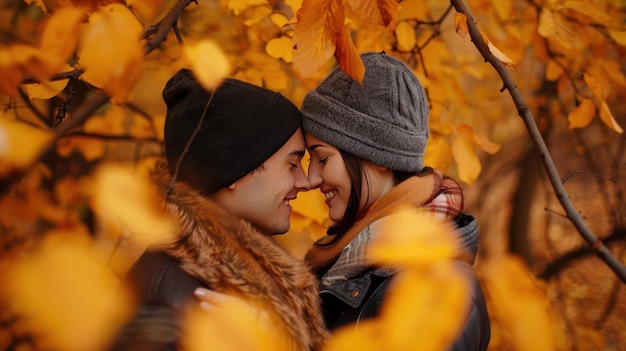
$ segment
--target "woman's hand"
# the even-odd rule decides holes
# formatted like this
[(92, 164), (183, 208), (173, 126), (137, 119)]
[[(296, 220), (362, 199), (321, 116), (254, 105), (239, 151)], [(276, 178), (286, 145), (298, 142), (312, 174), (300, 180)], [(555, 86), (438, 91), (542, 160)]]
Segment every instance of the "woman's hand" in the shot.
[(204, 288), (195, 288), (194, 295), (200, 302), (200, 307), (206, 310), (212, 310), (224, 308), (228, 308), (228, 306), (233, 306), (237, 305), (241, 306), (245, 306), (245, 310), (256, 317), (262, 319), (268, 318), (267, 312), (262, 309), (257, 308), (246, 300), (232, 295), (228, 295)]

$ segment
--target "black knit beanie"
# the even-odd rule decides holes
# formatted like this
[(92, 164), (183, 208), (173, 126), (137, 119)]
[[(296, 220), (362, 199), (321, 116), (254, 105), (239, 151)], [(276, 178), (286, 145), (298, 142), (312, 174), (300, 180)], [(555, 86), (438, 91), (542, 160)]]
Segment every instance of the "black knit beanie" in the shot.
[[(177, 179), (208, 195), (231, 184), (258, 167), (277, 151), (294, 133), (301, 124), (301, 116), (296, 106), (280, 94), (236, 79), (226, 78), (216, 90), (201, 127), (190, 146), (181, 163)], [(164, 131), (165, 151), (170, 170), (173, 175), (177, 163), (200, 120), (212, 92), (207, 91), (199, 84), (190, 70), (182, 69), (168, 81), (163, 92), (163, 97), (167, 107)]]

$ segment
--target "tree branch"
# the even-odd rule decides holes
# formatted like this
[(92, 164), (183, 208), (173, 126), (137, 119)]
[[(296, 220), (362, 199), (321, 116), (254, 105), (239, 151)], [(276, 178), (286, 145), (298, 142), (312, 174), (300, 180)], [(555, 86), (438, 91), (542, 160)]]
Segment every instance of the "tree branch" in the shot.
[[(97, 110), (102, 106), (109, 102), (110, 98), (106, 93), (101, 92), (76, 108), (71, 117), (67, 119), (56, 128), (53, 135), (29, 166), (22, 169), (12, 171), (4, 179), (0, 179), (0, 198), (6, 195), (12, 186), (19, 181), (47, 155), (54, 150), (57, 142), (75, 128), (81, 125)], [(158, 24), (156, 28), (150, 27), (141, 34), (146, 38), (153, 34), (153, 35), (146, 43), (144, 47), (146, 56), (159, 46), (166, 38), (169, 31), (175, 24), (180, 15), (192, 0), (177, 0), (170, 11)], [(66, 75), (72, 75), (69, 71)]]
[(472, 41), (484, 59), (492, 65), (502, 79), (505, 89), (509, 91), (515, 105), (529, 133), (531, 139), (537, 148), (550, 181), (559, 201), (565, 210), (567, 217), (574, 225), (580, 234), (600, 258), (615, 272), (622, 282), (626, 283), (626, 267), (610, 253), (606, 246), (602, 243), (588, 227), (578, 212), (574, 207), (562, 183), (558, 172), (532, 114), (520, 92), (503, 63), (491, 53), (472, 17), (462, 0), (450, 0), (457, 12), (462, 13), (466, 16), (468, 29)]

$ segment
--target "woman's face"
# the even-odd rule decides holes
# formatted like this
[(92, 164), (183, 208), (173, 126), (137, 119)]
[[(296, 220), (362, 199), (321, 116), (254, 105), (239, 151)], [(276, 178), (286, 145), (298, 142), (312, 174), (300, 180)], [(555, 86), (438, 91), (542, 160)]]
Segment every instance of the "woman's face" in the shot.
[(319, 139), (305, 131), (305, 139), (308, 151), (311, 157), (308, 172), (308, 176), (312, 188), (319, 188), (322, 193), (325, 197), (325, 202), (329, 209), (329, 217), (332, 221), (336, 222), (340, 221), (343, 217), (347, 207), (351, 190), (351, 182), (349, 174), (341, 154), (337, 148)]

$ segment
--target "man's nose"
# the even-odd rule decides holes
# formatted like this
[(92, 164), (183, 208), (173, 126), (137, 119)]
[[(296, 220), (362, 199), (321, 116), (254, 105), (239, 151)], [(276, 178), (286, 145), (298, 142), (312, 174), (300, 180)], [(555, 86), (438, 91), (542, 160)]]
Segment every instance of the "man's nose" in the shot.
[(297, 173), (296, 178), (295, 187), (301, 191), (307, 191), (311, 189), (311, 184), (308, 177), (307, 176), (304, 171), (301, 167)]

